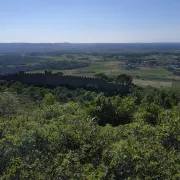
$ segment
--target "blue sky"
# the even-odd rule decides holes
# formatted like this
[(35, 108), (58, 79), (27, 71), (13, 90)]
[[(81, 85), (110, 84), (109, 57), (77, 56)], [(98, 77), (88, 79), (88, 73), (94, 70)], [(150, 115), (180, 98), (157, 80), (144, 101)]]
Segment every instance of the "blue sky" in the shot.
[(180, 42), (180, 0), (0, 0), (0, 42), (77, 42), (75, 43), (85, 42), (89, 43), (94, 42), (154, 42)]

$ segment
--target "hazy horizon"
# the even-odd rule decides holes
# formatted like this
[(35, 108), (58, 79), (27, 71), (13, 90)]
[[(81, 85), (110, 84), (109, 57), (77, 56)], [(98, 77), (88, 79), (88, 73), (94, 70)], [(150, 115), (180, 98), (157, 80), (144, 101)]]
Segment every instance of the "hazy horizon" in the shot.
[(72, 43), (180, 43), (180, 1), (174, 0), (153, 0), (149, 1), (139, 0), (85, 0), (45, 0), (41, 1), (33, 0), (6, 0), (2, 0), (0, 8), (0, 39), (1, 43), (61, 43), (65, 42)]
[(0, 42), (0, 44), (180, 44), (180, 40), (179, 42), (71, 42), (73, 43), (69, 42)]
[(68, 42), (0, 42), (0, 44), (180, 44), (180, 40), (179, 42), (72, 42), (74, 43)]

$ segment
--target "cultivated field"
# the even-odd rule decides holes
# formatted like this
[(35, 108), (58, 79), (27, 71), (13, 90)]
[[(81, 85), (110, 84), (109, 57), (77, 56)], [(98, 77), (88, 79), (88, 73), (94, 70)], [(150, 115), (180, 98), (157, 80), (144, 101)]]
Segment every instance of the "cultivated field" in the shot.
[[(81, 62), (87, 61), (91, 63), (90, 66), (86, 67), (73, 69), (65, 70), (52, 70), (53, 73), (56, 73), (60, 71), (64, 73), (64, 75), (83, 76), (93, 77), (95, 73), (105, 73), (106, 75), (113, 76), (118, 75), (124, 73), (132, 76), (134, 80), (133, 82), (138, 85), (143, 86), (164, 87), (171, 87), (174, 80), (179, 81), (180, 81), (180, 77), (176, 76), (173, 76), (171, 72), (168, 71), (161, 67), (152, 68), (150, 67), (142, 67), (135, 69), (125, 70), (121, 65), (121, 61), (113, 60), (111, 60), (107, 58), (104, 60), (104, 58), (100, 56), (96, 57), (88, 55), (82, 55), (77, 54), (72, 56), (68, 55), (62, 55), (57, 57), (47, 56), (41, 56), (44, 58), (48, 58), (52, 60), (52, 59), (56, 61), (60, 61), (64, 60), (71, 61), (75, 60)], [(34, 73), (39, 72), (44, 72), (44, 70), (37, 70), (33, 71), (30, 72)]]

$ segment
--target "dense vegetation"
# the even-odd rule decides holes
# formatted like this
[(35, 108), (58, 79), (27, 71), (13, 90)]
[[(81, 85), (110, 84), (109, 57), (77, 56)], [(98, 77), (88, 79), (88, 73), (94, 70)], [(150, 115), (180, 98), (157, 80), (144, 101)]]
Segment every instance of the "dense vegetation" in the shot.
[(113, 95), (105, 94), (98, 91), (94, 92), (81, 89), (73, 90), (62, 87), (51, 89), (41, 87), (26, 86), (19, 83), (5, 82), (1, 82), (0, 89), (0, 174), (1, 180), (28, 179), (103, 179), (113, 179), (117, 180), (122, 179), (180, 179), (180, 91), (171, 89), (137, 88), (132, 89), (131, 93), (124, 96), (117, 93)]

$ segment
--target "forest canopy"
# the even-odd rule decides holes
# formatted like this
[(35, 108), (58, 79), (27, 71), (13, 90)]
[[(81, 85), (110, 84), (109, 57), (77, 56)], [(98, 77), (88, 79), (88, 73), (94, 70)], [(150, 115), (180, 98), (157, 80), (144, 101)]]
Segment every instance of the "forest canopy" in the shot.
[(0, 90), (0, 175), (2, 180), (9, 179), (89, 179), (97, 179), (101, 180), (112, 179), (180, 179), (180, 91), (171, 89), (137, 88), (133, 88), (130, 93), (122, 96), (118, 93), (111, 95), (98, 91), (94, 92), (82, 89), (71, 90), (64, 87), (60, 87), (53, 89), (23, 85), (19, 83), (5, 82), (1, 82)]

